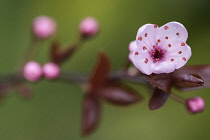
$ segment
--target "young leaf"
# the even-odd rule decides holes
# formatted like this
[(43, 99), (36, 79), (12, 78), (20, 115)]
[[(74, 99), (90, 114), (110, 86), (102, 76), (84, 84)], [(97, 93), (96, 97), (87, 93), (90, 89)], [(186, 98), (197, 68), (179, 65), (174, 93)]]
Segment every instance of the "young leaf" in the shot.
[(170, 93), (171, 92), (172, 84), (171, 74), (153, 74), (149, 76), (148, 75), (147, 81), (153, 86), (163, 90)]
[(168, 98), (168, 93), (167, 93), (164, 91), (158, 88), (154, 88), (153, 94), (152, 95), (149, 101), (149, 109), (152, 110), (156, 110), (160, 108), (164, 105)]
[(93, 89), (96, 88), (100, 87), (100, 86), (105, 84), (106, 83), (108, 79), (108, 75), (110, 71), (111, 67), (110, 69), (110, 61), (107, 56), (104, 52), (101, 52), (99, 55), (98, 60), (93, 71), (90, 81), (90, 83)]
[(74, 52), (76, 48), (74, 47), (66, 47), (68, 48), (61, 50), (60, 48), (60, 44), (59, 46), (58, 42), (53, 42), (52, 46), (51, 47), (51, 53), (50, 51), (51, 56), (51, 60), (56, 63), (59, 64), (63, 63), (64, 62), (68, 59), (69, 59), (69, 58)]
[(92, 133), (93, 132), (94, 132), (97, 127), (98, 123), (99, 123), (100, 117), (101, 108), (100, 103), (97, 98), (96, 98), (90, 94), (87, 94), (84, 99), (83, 104), (83, 110), (82, 123), (81, 132), (82, 130), (82, 135), (85, 136)]
[(110, 85), (108, 85), (97, 90), (97, 95), (101, 97), (107, 101), (115, 105), (119, 105), (124, 106), (133, 104), (138, 102), (142, 100), (143, 99), (141, 95), (139, 94), (134, 90), (124, 85), (114, 84)]
[(173, 77), (173, 79), (174, 85), (180, 88), (189, 88), (202, 86), (204, 85), (204, 81), (203, 80), (199, 75), (195, 74), (189, 74), (184, 73), (180, 74), (175, 74)]
[[(186, 66), (174, 71), (172, 76), (174, 80), (180, 79), (180, 76), (182, 80), (184, 79), (186, 80), (187, 78), (189, 82), (190, 81), (191, 84), (189, 84), (192, 86), (187, 86), (189, 87), (187, 88), (194, 87), (199, 87), (197, 86), (204, 87), (209, 87), (210, 85), (210, 65), (196, 65), (192, 66)], [(196, 86), (193, 86), (191, 85), (195, 85)], [(189, 76), (186, 76), (187, 75)]]
[(57, 59), (59, 51), (60, 45), (58, 42), (54, 41), (51, 45), (50, 52), (51, 61), (55, 62), (56, 63), (57, 63)]

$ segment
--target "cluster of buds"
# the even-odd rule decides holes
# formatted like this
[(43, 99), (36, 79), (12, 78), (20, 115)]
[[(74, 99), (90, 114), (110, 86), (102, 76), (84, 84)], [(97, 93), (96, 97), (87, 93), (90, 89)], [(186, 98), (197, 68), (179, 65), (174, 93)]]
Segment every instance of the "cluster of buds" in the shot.
[[(82, 124), (81, 129), (82, 135), (88, 135), (95, 131), (100, 120), (102, 101), (119, 106), (128, 106), (139, 102), (143, 100), (143, 96), (140, 95), (140, 92), (127, 85), (126, 82), (134, 82), (143, 85), (151, 90), (148, 106), (150, 110), (156, 110), (161, 108), (165, 103), (169, 97), (184, 105), (189, 113), (194, 114), (204, 111), (205, 101), (200, 97), (194, 97), (187, 99), (181, 97), (172, 91), (172, 88), (182, 91), (189, 89), (191, 90), (210, 86), (210, 65), (204, 65), (184, 66), (190, 58), (192, 54), (191, 49), (186, 43), (188, 37), (188, 33), (186, 29), (181, 23), (175, 22), (170, 22), (160, 27), (155, 24), (147, 24), (139, 28), (136, 39), (129, 44), (129, 53), (126, 65), (120, 70), (116, 72), (111, 71), (111, 61), (105, 52), (100, 52), (96, 63), (91, 74), (89, 75), (83, 75), (70, 72), (63, 72), (60, 66), (65, 62), (71, 58), (71, 57), (85, 41), (91, 39), (96, 36), (99, 31), (99, 25), (95, 18), (87, 17), (79, 23), (78, 30), (80, 35), (76, 43), (69, 44), (67, 47), (62, 47), (58, 41), (53, 41), (50, 45), (49, 52), (50, 60), (42, 66), (36, 61), (30, 61), (36, 59), (34, 54), (39, 46), (33, 46), (29, 48), (21, 62), (18, 70), (11, 74), (6, 76), (1, 76), (7, 78), (1, 78), (0, 85), (0, 94), (6, 93), (7, 89), (19, 86), (26, 86), (26, 82), (38, 82), (43, 77), (49, 80), (53, 80), (76, 83), (85, 89), (85, 94), (83, 104)], [(43, 41), (50, 38), (55, 34), (57, 26), (55, 20), (46, 16), (41, 16), (34, 19), (32, 26), (32, 41)], [(26, 90), (20, 90), (21, 93)], [(135, 66), (130, 66), (132, 64)]]
[(41, 66), (38, 62), (32, 61), (28, 62), (24, 67), (23, 72), (24, 77), (28, 80), (32, 82), (37, 82), (43, 75), (46, 79), (53, 80), (51, 79), (55, 79), (59, 76), (60, 72), (60, 67), (56, 64), (51, 62), (47, 63), (42, 67)]

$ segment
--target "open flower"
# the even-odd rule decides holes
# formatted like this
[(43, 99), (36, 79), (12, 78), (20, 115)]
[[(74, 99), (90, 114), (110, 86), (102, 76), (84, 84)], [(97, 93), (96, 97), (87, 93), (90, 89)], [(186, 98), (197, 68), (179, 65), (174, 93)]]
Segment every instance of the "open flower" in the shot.
[(130, 51), (130, 55), (129, 57), (130, 59), (133, 63), (141, 72), (146, 74), (149, 75), (153, 73), (159, 74), (162, 73), (168, 73), (172, 72), (176, 69), (178, 69), (185, 65), (191, 56), (191, 49), (186, 43), (186, 41), (188, 37), (188, 33), (185, 27), (181, 24), (177, 22), (169, 22), (159, 28), (156, 24), (147, 24), (139, 28), (136, 38), (136, 44), (132, 43), (130, 47), (132, 48), (136, 46), (135, 51)]

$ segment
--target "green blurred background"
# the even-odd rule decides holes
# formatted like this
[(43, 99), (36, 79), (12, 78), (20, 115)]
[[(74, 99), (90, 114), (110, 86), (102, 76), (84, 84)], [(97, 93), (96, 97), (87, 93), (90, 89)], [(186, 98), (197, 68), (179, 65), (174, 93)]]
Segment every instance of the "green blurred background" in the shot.
[[(58, 30), (55, 38), (59, 39), (63, 45), (73, 42), (78, 34), (77, 32), (78, 24), (85, 16), (92, 16), (98, 19), (101, 29), (100, 35), (95, 39), (89, 41), (83, 47), (62, 69), (67, 70), (89, 73), (96, 60), (97, 52), (102, 49), (106, 51), (112, 60), (112, 70), (120, 69), (127, 58), (128, 52), (127, 47), (129, 42), (135, 39), (137, 29), (144, 24), (149, 23), (153, 23), (161, 25), (171, 21), (177, 21), (183, 23), (188, 30), (189, 34), (188, 44), (192, 47), (193, 54), (188, 64), (210, 63), (209, 50), (210, 26), (210, 4), (209, 0), (131, 0), (128, 1), (124, 0), (0, 0), (0, 45), (1, 49), (0, 54), (0, 73), (5, 74), (13, 71), (28, 45), (30, 38), (30, 28), (32, 20), (39, 15), (47, 15), (53, 17), (57, 22), (58, 26)], [(183, 93), (178, 93), (186, 98), (192, 96), (200, 96), (206, 99), (206, 107), (203, 113), (196, 115), (189, 115), (183, 106), (170, 99), (162, 109), (155, 111), (150, 111), (147, 106), (148, 98), (145, 87), (138, 87), (138, 90), (144, 94), (145, 102), (124, 108), (113, 106), (106, 104), (103, 105), (103, 117), (99, 129), (92, 135), (86, 138), (80, 137), (81, 109), (81, 104), (84, 93), (77, 85), (65, 84), (63, 83), (43, 81), (32, 85), (34, 93), (33, 97), (28, 100), (23, 100), (19, 95), (15, 94), (10, 95), (2, 103), (0, 109), (0, 139), (5, 140), (79, 140), (87, 139), (88, 140), (159, 140), (195, 140), (200, 139), (205, 140), (210, 138), (210, 119), (210, 98), (209, 89), (204, 89), (196, 91), (190, 91)], [(49, 42), (45, 42), (42, 53), (38, 56), (38, 60), (43, 63), (49, 60), (47, 54)]]

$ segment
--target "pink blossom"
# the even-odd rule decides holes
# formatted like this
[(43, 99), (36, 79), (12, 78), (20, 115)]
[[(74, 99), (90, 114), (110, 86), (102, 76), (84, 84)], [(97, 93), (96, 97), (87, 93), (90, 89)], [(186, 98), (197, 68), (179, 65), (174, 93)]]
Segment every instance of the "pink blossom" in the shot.
[(205, 101), (200, 97), (194, 97), (187, 100), (187, 108), (190, 113), (197, 113), (203, 111), (205, 105)]
[(136, 49), (137, 48), (136, 41), (132, 41), (131, 43), (130, 41), (129, 48), (129, 56), (128, 57), (131, 62), (132, 62), (132, 60), (133, 54), (132, 56), (133, 53)]
[(81, 23), (80, 22), (79, 29), (83, 37), (90, 37), (94, 35), (98, 32), (99, 28), (97, 20), (91, 17), (89, 17), (85, 18)]
[(52, 80), (50, 79), (54, 79), (58, 77), (60, 73), (60, 69), (58, 65), (54, 63), (50, 62), (46, 64), (43, 66), (43, 73), (46, 78)]
[(41, 78), (42, 74), (42, 69), (41, 65), (37, 62), (33, 61), (28, 62), (24, 67), (23, 72), (24, 77), (28, 80), (32, 82), (36, 82), (37, 81)]
[(178, 69), (185, 65), (191, 56), (191, 49), (186, 43), (186, 41), (188, 37), (188, 33), (186, 29), (181, 23), (175, 22), (170, 22), (160, 27), (159, 27), (155, 24), (147, 24), (139, 28), (136, 38), (136, 44), (137, 46), (134, 52), (130, 51), (131, 53), (129, 57), (130, 58), (131, 58), (133, 63), (141, 72), (146, 74), (149, 75), (153, 73), (159, 74), (162, 73), (168, 73), (172, 72), (176, 69)]
[(45, 39), (49, 37), (54, 34), (54, 33), (56, 29), (56, 25), (55, 21), (51, 18), (46, 16), (40, 16), (36, 18), (35, 17), (32, 28), (34, 36), (40, 39)]

